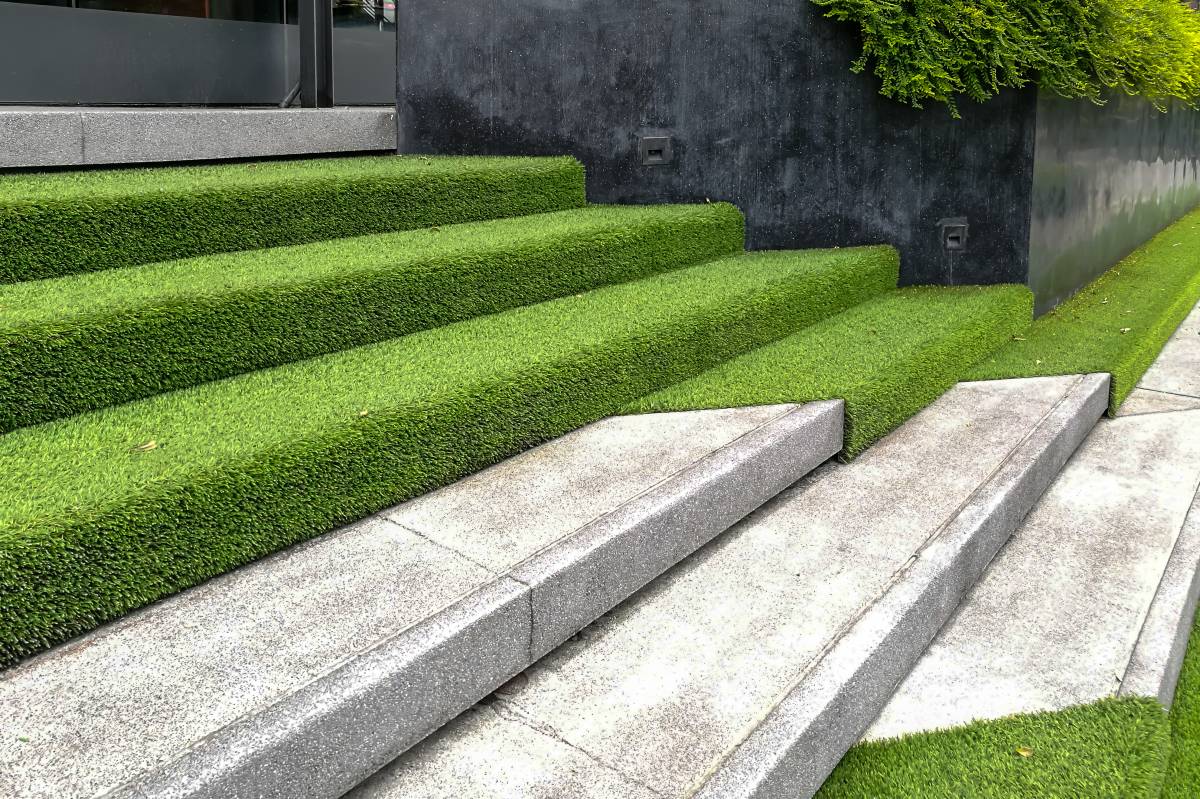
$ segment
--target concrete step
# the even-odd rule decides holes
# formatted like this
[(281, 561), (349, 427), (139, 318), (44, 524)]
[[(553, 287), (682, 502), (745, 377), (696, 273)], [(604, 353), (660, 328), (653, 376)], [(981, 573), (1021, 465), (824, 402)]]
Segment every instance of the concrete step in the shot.
[(349, 795), (354, 799), (399, 799), (403, 797), (728, 797), (812, 795), (846, 750), (858, 740), (935, 634), (1103, 412), (1108, 398), (1108, 376), (1075, 376), (959, 385), (851, 464), (824, 466), (548, 656), (481, 705), (400, 758)]
[(842, 447), (842, 403), (834, 402), (611, 418), (524, 453), (454, 485), (184, 592), (0, 674), (0, 795), (14, 799), (53, 797), (338, 797), (437, 727), (483, 697), (552, 648), (833, 455)]
[(873, 739), (949, 727), (1021, 713), (1059, 710), (1115, 695), (1151, 697), (1170, 707), (1200, 593), (1200, 410), (1200, 314), (1198, 310), (1181, 326), (1116, 418), (1102, 421), (994, 562), (973, 592), (913, 670), (868, 734)]

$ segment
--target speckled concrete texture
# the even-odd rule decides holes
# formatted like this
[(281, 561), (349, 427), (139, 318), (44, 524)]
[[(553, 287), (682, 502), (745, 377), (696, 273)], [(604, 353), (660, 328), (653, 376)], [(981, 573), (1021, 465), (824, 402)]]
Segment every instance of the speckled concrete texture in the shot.
[[(617, 418), (583, 429), (427, 497), (208, 582), (0, 675), (0, 728), (16, 734), (0, 737), (0, 796), (19, 798), (73, 796), (159, 797), (336, 797), (528, 665), (537, 622), (530, 588), (506, 574), (541, 551), (577, 552), (577, 571), (566, 556), (557, 563), (563, 596), (600, 614), (648, 580), (645, 569), (666, 568), (841, 448), (841, 402)], [(603, 536), (619, 552), (638, 552), (645, 562), (610, 570), (606, 592), (579, 590), (571, 580), (596, 580)], [(416, 525), (410, 530), (386, 516)], [(577, 536), (588, 545), (567, 546)]]
[[(889, 644), (896, 637), (908, 641), (907, 618), (871, 610), (905, 583), (905, 574), (928, 559), (949, 576), (922, 607), (953, 607), (948, 597), (966, 590), (933, 545), (949, 531), (1014, 527), (1022, 514), (1005, 497), (1027, 497), (1025, 474), (1049, 481), (1047, 459), (1030, 450), (1054, 449), (1062, 460), (1105, 407), (1107, 378), (1064, 377), (959, 386), (850, 465), (827, 464), (540, 661), (498, 694), (489, 711), (455, 722), (404, 755), (350, 795), (354, 798), (543, 796), (606, 797), (613, 775), (658, 796), (687, 796), (720, 778), (765, 719), (812, 681), (848, 634), (887, 640), (868, 660), (875, 665), (913, 649)], [(869, 692), (841, 718), (816, 708), (808, 730), (837, 746), (852, 744), (878, 711)], [(840, 673), (840, 696), (853, 696), (872, 666)], [(737, 784), (738, 795), (774, 795), (755, 775)], [(504, 752), (504, 768), (474, 766), (487, 751)], [(778, 740), (786, 755), (798, 732), (787, 727)], [(978, 491), (996, 480), (1003, 489), (985, 501)], [(822, 755), (833, 763), (841, 753), (829, 750)]]
[(1189, 391), (1200, 375), (1191, 364), (1200, 364), (1200, 312), (1194, 312), (1172, 338), (1116, 420), (1102, 420), (911, 673), (868, 734), (870, 738), (882, 738), (1020, 713), (1062, 709), (1116, 694), (1148, 696), (1170, 705), (1195, 611), (1200, 563), (1200, 524), (1197, 495), (1200, 484), (1200, 409), (1194, 398), (1153, 390), (1149, 385)]
[(868, 735), (882, 738), (1026, 712), (1057, 710), (1117, 694), (1144, 622), (1200, 483), (1200, 410), (1102, 421), (898, 690)]
[(78, 112), (72, 109), (12, 107), (6, 108), (0, 106), (0, 168), (22, 168), (83, 164), (83, 146), (82, 123)]
[(319, 109), (235, 108), (64, 108), (0, 107), (0, 167), (68, 166), (187, 161), (394, 150), (397, 143), (394, 107), (346, 107)]
[(1139, 382), (1139, 387), (1163, 393), (1193, 397), (1200, 397), (1200, 305), (1198, 305), (1184, 321), (1169, 341), (1156, 361)]

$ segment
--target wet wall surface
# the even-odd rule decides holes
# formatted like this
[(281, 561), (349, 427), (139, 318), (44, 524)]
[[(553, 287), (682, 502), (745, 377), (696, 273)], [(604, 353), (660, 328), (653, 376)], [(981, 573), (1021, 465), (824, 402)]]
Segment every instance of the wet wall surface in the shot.
[[(1027, 274), (1036, 92), (1012, 92), (981, 106), (965, 100), (958, 122), (939, 106), (918, 112), (879, 96), (876, 78), (852, 74), (850, 66), (860, 47), (854, 28), (821, 18), (819, 9), (802, 0), (746, 2), (742, 0), (478, 0), (400, 0), (399, 99), (401, 152), (484, 154), (574, 154), (587, 165), (592, 202), (669, 202), (727, 200), (746, 212), (751, 249), (893, 243), (901, 249), (904, 283), (973, 283), (1024, 282)], [(938, 220), (965, 216), (970, 226), (965, 251), (945, 253)], [(640, 144), (642, 136), (670, 136), (673, 160), (664, 165), (643, 166)]]
[(1029, 284), (1036, 294), (1039, 314), (1064, 300), (1200, 202), (1200, 113), (1179, 106), (1164, 114), (1145, 101), (1118, 95), (1102, 107), (1086, 102), (1064, 100), (1048, 94), (1039, 98), (1032, 207)]

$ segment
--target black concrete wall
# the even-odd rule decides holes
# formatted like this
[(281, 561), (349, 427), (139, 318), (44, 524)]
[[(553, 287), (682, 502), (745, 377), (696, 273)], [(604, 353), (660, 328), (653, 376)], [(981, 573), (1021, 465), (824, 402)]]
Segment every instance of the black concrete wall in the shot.
[[(972, 283), (1025, 282), (1027, 272), (1036, 92), (1012, 92), (986, 105), (963, 104), (964, 119), (955, 121), (942, 106), (917, 112), (879, 96), (876, 79), (849, 71), (859, 45), (853, 28), (826, 20), (807, 0), (471, 0), (399, 0), (399, 99), (401, 152), (492, 154), (573, 153), (588, 166), (591, 199), (596, 202), (731, 201), (747, 213), (750, 248), (773, 248), (892, 243), (902, 250), (904, 283)], [(675, 160), (667, 166), (642, 166), (638, 138), (650, 132), (674, 137)], [(967, 216), (971, 235), (966, 252), (951, 256), (942, 251), (938, 220)]]
[(1051, 309), (1200, 202), (1200, 113), (1182, 106), (1163, 114), (1146, 101), (1122, 95), (1113, 96), (1105, 107), (1043, 95), (1038, 104), (1030, 250), (1029, 286), (1035, 291), (1039, 313)]

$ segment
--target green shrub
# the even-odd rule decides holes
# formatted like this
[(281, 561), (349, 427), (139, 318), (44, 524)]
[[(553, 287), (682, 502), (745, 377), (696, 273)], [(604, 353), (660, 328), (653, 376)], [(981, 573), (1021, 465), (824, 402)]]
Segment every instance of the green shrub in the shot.
[(70, 172), (0, 175), (0, 283), (33, 280), (215, 253), (304, 243), (330, 239), (575, 208), (585, 204), (583, 167), (572, 158), (476, 158), (401, 156), (365, 157)]
[(856, 260), (796, 255), (789, 259), (729, 259), (487, 316), (347, 351), (269, 369), (0, 435), (0, 614), (0, 667), (149, 602), (463, 476), (497, 460), (613, 413), (638, 397), (701, 372), (728, 358), (792, 332), (820, 315), (830, 280), (857, 287)]
[(720, 365), (696, 377), (637, 401), (630, 410), (646, 412), (747, 406), (840, 398), (845, 401), (845, 435), (843, 458), (853, 458), (953, 386), (973, 364), (1026, 328), (1032, 316), (1032, 296), (1026, 288), (1015, 286), (984, 287), (916, 287), (887, 292), (795, 334)]
[(591, 207), (541, 215), (234, 253), (0, 286), (0, 432), (259, 369), (391, 338), (421, 330), (629, 280), (735, 253), (743, 247), (743, 218), (732, 205), (712, 204), (691, 206)]
[(1032, 81), (1062, 96), (1101, 102), (1107, 89), (1143, 96), (1163, 108), (1172, 97), (1193, 105), (1200, 96), (1200, 16), (1176, 0), (843, 0), (812, 0), (834, 19), (856, 23), (861, 29), (863, 50), (853, 69), (860, 72), (870, 67), (882, 81), (882, 94), (918, 107), (929, 100), (947, 103), (957, 116), (956, 99), (963, 95), (983, 102), (1005, 87), (1020, 87)]

